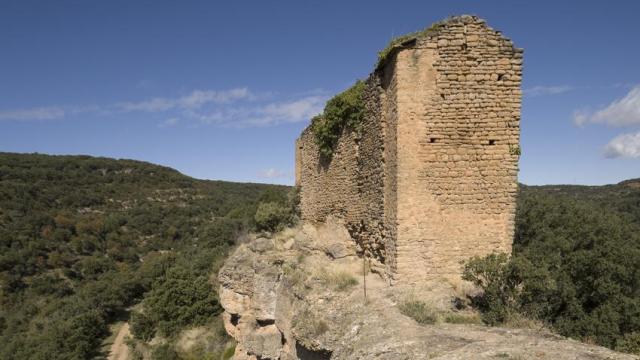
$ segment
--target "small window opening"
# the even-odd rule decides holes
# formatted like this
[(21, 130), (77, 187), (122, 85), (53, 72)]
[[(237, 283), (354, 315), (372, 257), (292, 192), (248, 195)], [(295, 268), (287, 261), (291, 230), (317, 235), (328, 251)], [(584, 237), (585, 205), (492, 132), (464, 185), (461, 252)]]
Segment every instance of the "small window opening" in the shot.
[(261, 327), (270, 326), (268, 325), (273, 325), (275, 324), (275, 320), (273, 319), (257, 319), (256, 321), (259, 326)]
[(446, 98), (445, 94), (441, 94), (441, 98), (444, 100), (446, 100)]
[(497, 140), (492, 140), (494, 139), (490, 140), (489, 141), (489, 145), (495, 145), (496, 141)]
[(465, 51), (467, 50), (467, 45), (468, 44), (464, 43), (462, 45), (462, 50)]
[(499, 74), (497, 80), (498, 81), (502, 81), (504, 76), (504, 74)]
[(436, 142), (436, 138), (430, 138), (429, 142), (431, 143), (435, 143)]

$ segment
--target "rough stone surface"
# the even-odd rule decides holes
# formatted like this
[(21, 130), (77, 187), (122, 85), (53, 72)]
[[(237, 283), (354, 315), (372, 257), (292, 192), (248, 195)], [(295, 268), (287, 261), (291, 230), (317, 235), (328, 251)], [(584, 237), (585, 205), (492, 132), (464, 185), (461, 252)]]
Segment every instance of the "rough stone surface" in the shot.
[(514, 47), (511, 41), (476, 17), (462, 16), (449, 19), (433, 33), (394, 50), (387, 61), (367, 79), (364, 97), (365, 117), (360, 131), (345, 131), (340, 137), (330, 162), (321, 161), (312, 130), (307, 128), (296, 142), (296, 184), (300, 186), (302, 220), (319, 224), (329, 215), (343, 218), (361, 253), (370, 258), (391, 283), (415, 284), (436, 279), (457, 281), (461, 273), (461, 262), (473, 256), (499, 251), (510, 253), (513, 238), (519, 152), (519, 132), (522, 66), (522, 50)]
[[(304, 359), (336, 360), (367, 359), (530, 359), (567, 360), (572, 359), (609, 360), (630, 360), (636, 357), (567, 339), (539, 329), (521, 329), (449, 324), (442, 319), (432, 325), (421, 325), (399, 312), (398, 305), (419, 292), (420, 298), (442, 314), (477, 315), (470, 310), (454, 310), (451, 299), (441, 297), (448, 292), (439, 281), (420, 284), (429, 287), (418, 292), (415, 286), (396, 285), (392, 287), (379, 275), (369, 272), (363, 277), (363, 259), (353, 255), (335, 259), (325, 252), (329, 243), (343, 243), (346, 249), (353, 246), (353, 241), (347, 237), (329, 238), (329, 234), (344, 234), (347, 230), (331, 217), (328, 222), (316, 228), (308, 224), (303, 227), (275, 235), (272, 249), (258, 252), (252, 243), (241, 245), (227, 261), (219, 274), (221, 303), (225, 309), (223, 317), (227, 332), (238, 342), (234, 359)], [(349, 278), (356, 282), (344, 287), (337, 278)], [(366, 302), (363, 295), (365, 280), (367, 292)], [(293, 242), (288, 248), (284, 245)]]

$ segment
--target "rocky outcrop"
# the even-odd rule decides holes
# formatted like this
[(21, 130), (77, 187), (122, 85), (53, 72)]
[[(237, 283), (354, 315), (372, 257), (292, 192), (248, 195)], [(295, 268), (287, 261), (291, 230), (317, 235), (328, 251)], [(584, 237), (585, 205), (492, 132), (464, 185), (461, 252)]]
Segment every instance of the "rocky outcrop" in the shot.
[[(499, 358), (522, 359), (634, 359), (633, 356), (617, 353), (604, 348), (581, 343), (555, 335), (543, 330), (496, 328), (475, 324), (451, 324), (444, 321), (452, 315), (458, 318), (474, 318), (470, 310), (453, 310), (450, 299), (456, 287), (437, 282), (422, 288), (391, 287), (364, 261), (356, 255), (353, 243), (344, 227), (330, 218), (327, 224), (316, 227), (308, 224), (296, 229), (288, 229), (269, 238), (256, 236), (249, 242), (238, 247), (219, 273), (221, 303), (225, 309), (224, 320), (226, 330), (238, 342), (234, 359), (492, 359)], [(398, 306), (409, 298), (419, 298), (432, 306), (442, 319), (431, 325), (422, 325), (401, 313)]]

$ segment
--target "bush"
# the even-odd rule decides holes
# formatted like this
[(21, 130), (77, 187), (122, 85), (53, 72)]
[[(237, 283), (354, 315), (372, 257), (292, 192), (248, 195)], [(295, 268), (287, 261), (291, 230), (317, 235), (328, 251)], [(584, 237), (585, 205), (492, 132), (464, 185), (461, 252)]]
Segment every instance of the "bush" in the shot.
[(358, 80), (353, 86), (329, 100), (326, 105), (322, 114), (313, 118), (311, 127), (314, 134), (316, 142), (319, 147), (320, 153), (323, 157), (328, 158), (332, 156), (334, 148), (340, 136), (345, 129), (352, 130), (358, 130), (364, 116), (364, 107), (363, 94), (365, 87), (365, 82)]
[(390, 42), (384, 49), (378, 52), (378, 60), (376, 64), (376, 69), (380, 69), (384, 65), (395, 48), (400, 47), (404, 43), (408, 42), (414, 39), (425, 37), (435, 33), (443, 26), (444, 22), (437, 22), (432, 24), (429, 28), (400, 36), (393, 39)]
[(546, 196), (539, 193), (521, 193), (516, 220), (516, 235), (513, 255), (510, 260), (505, 254), (493, 254), (483, 258), (473, 258), (465, 266), (463, 277), (483, 290), (483, 294), (472, 301), (481, 310), (483, 320), (489, 324), (547, 324), (562, 335), (594, 342), (608, 347), (634, 350), (634, 343), (640, 330), (640, 298), (638, 294), (640, 283), (640, 228), (626, 217), (618, 215), (613, 211), (605, 211), (589, 202), (577, 202), (571, 198)]
[(254, 218), (257, 230), (278, 231), (291, 224), (293, 219), (291, 209), (286, 205), (275, 202), (264, 202), (259, 205)]
[(482, 312), (483, 320), (490, 325), (494, 325), (505, 322), (509, 317), (512, 312), (516, 311), (516, 291), (514, 273), (511, 268), (507, 266), (509, 258), (505, 253), (493, 254), (483, 258), (477, 257), (472, 258), (465, 266), (462, 278), (473, 283), (483, 291), (482, 295), (473, 299), (474, 303)]
[(429, 306), (424, 302), (417, 300), (408, 300), (399, 304), (398, 308), (403, 315), (410, 317), (420, 324), (435, 324), (438, 319), (438, 314), (433, 308)]
[(131, 331), (135, 338), (145, 341), (150, 341), (154, 337), (155, 333), (155, 323), (148, 317), (145, 314), (137, 312), (133, 312), (130, 317), (129, 321), (131, 325)]
[(151, 356), (153, 360), (180, 360), (180, 359), (177, 353), (173, 348), (173, 347), (168, 344), (163, 344), (155, 347), (152, 352), (152, 356)]
[(227, 348), (226, 348), (221, 357), (222, 359), (223, 360), (227, 360), (232, 359), (233, 355), (234, 355), (236, 346), (235, 345), (235, 344), (231, 346)]
[(640, 355), (640, 332), (635, 332), (626, 334), (616, 342), (616, 347), (614, 348), (618, 351), (636, 354)]
[(330, 287), (338, 291), (345, 291), (358, 284), (358, 280), (350, 274), (346, 272), (342, 271), (334, 272), (325, 272), (320, 273), (320, 280)]
[(457, 324), (482, 324), (482, 319), (478, 316), (474, 314), (469, 314), (449, 313), (444, 314), (444, 320), (446, 323)]
[(176, 267), (168, 271), (165, 279), (157, 283), (147, 295), (144, 301), (145, 312), (152, 321), (157, 324), (162, 334), (167, 335), (175, 334), (181, 329), (188, 325), (202, 325), (215, 316), (221, 313), (222, 309), (218, 301), (215, 291), (207, 281), (207, 277), (198, 275), (183, 268)]

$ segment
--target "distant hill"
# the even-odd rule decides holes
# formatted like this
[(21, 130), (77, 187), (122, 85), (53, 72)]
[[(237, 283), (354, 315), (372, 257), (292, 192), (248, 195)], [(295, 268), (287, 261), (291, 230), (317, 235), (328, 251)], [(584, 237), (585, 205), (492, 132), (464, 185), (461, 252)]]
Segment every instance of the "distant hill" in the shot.
[(622, 351), (640, 354), (640, 180), (632, 179), (614, 185), (596, 186), (558, 185), (536, 186), (521, 186), (518, 201), (513, 256), (505, 268), (505, 278), (496, 283), (510, 283), (512, 287), (502, 292), (502, 301), (492, 293), (485, 304), (486, 318), (497, 323), (508, 317), (508, 313), (514, 311), (541, 321), (563, 335), (596, 343)]
[[(599, 186), (520, 186), (512, 254), (493, 254), (467, 261), (463, 277), (484, 290), (465, 292), (457, 282), (455, 294), (447, 293), (441, 298), (442, 287), (432, 286), (425, 290), (414, 284), (390, 287), (374, 272), (362, 272), (362, 260), (355, 255), (352, 240), (339, 223), (329, 221), (315, 228), (311, 225), (272, 238), (259, 237), (233, 252), (219, 273), (222, 305), (226, 308), (226, 328), (238, 342), (238, 357), (283, 358), (294, 352), (301, 359), (405, 359), (639, 359), (635, 356), (615, 352), (593, 345), (598, 344), (623, 353), (640, 354), (640, 192), (635, 179), (615, 185)], [(286, 311), (264, 311), (285, 304)], [(570, 341), (552, 332), (584, 342)], [(338, 249), (341, 256), (328, 256)], [(487, 326), (469, 325), (481, 322)], [(333, 242), (327, 247), (327, 237)]]
[(543, 194), (551, 196), (555, 198), (570, 198), (582, 202), (587, 202), (598, 207), (602, 210), (611, 211), (630, 220), (636, 224), (640, 225), (640, 178), (623, 181), (617, 184), (598, 186), (564, 185), (525, 186), (524, 184), (520, 186), (521, 191), (524, 195)]
[[(138, 161), (76, 156), (58, 156), (0, 153), (0, 359), (81, 359), (104, 356), (99, 347), (111, 322), (128, 318), (128, 307), (141, 303), (130, 322), (136, 341), (143, 342), (157, 334), (170, 338), (186, 327), (210, 324), (221, 309), (212, 277), (244, 231), (254, 230), (258, 217), (269, 224), (274, 202), (287, 206), (290, 187), (197, 180), (169, 168)], [(632, 179), (615, 185), (597, 186), (554, 185), (520, 187), (513, 261), (505, 274), (512, 277), (515, 292), (508, 292), (508, 306), (503, 303), (506, 288), (500, 284), (498, 297), (485, 304), (483, 317), (487, 323), (500, 323), (512, 310), (540, 320), (559, 333), (629, 352), (640, 352), (640, 214), (640, 179)], [(153, 345), (148, 350), (159, 354), (174, 351), (165, 345)], [(224, 350), (224, 343), (206, 349), (208, 357)], [(201, 358), (201, 354), (191, 354), (185, 358)], [(259, 212), (260, 204), (271, 204)]]
[[(107, 324), (122, 315), (125, 308), (150, 296), (158, 296), (171, 284), (182, 281), (192, 288), (187, 292), (190, 299), (177, 305), (159, 321), (168, 329), (178, 329), (186, 325), (203, 323), (219, 312), (215, 290), (207, 281), (217, 259), (222, 259), (241, 233), (251, 228), (254, 214), (261, 199), (284, 201), (288, 187), (282, 186), (197, 180), (169, 168), (138, 161), (76, 156), (0, 153), (0, 359), (81, 359), (96, 355), (101, 340), (106, 334)], [(173, 296), (177, 302), (182, 301), (177, 294)]]

